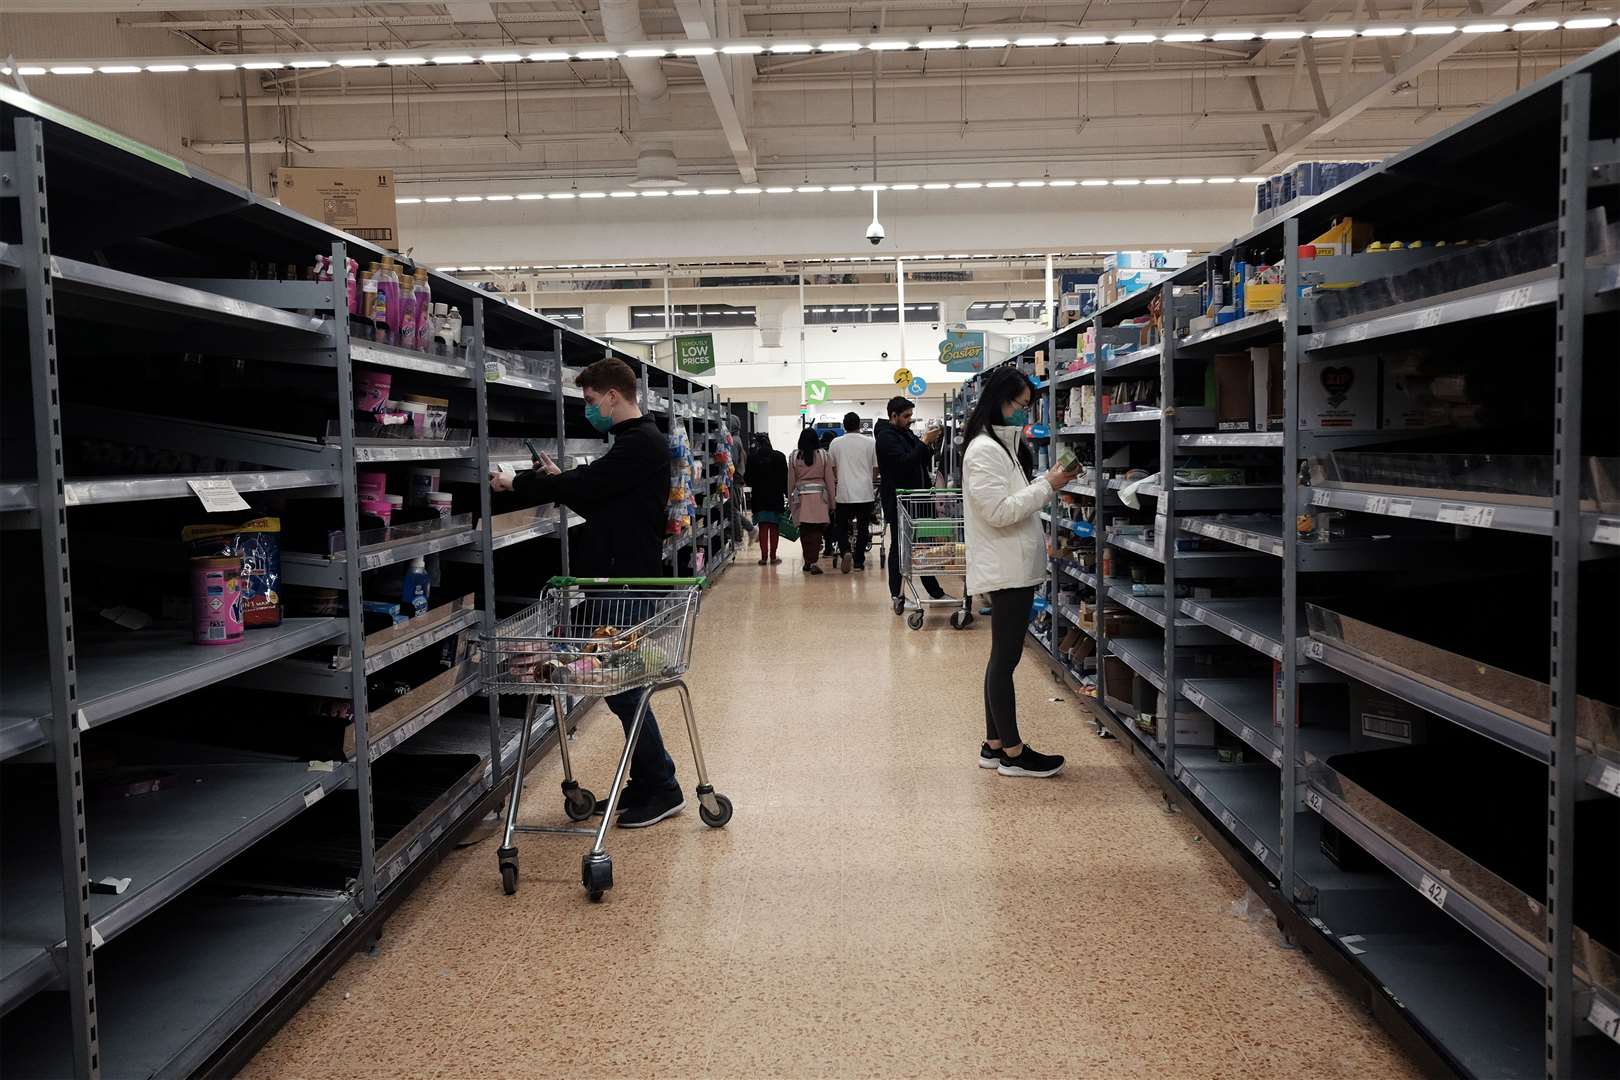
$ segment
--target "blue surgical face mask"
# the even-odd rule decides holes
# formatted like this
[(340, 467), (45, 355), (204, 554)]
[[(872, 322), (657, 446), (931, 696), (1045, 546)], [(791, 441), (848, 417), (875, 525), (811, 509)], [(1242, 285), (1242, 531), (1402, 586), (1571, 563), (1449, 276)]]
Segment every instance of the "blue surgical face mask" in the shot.
[(603, 414), (596, 403), (587, 403), (584, 412), (585, 417), (594, 429), (602, 433), (606, 433), (612, 428), (614, 423), (611, 417)]
[(1004, 423), (1007, 426), (1012, 426), (1020, 428), (1025, 427), (1029, 422), (1029, 412), (1027, 407), (1018, 407), (1009, 415), (1005, 418)]

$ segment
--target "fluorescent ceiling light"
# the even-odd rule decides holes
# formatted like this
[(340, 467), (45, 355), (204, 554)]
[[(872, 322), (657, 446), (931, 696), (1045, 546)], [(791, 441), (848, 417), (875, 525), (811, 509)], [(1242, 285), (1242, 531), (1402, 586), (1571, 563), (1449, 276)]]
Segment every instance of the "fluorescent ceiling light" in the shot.
[(1151, 43), (1157, 40), (1157, 36), (1153, 34), (1135, 33), (1116, 34), (1113, 38), (1113, 44), (1140, 44)]
[(1158, 177), (1145, 180), (1145, 184), (1149, 186), (1164, 186), (1172, 184), (1174, 182), (1169, 178)]
[(840, 41), (838, 42), (823, 43), (817, 46), (818, 50), (824, 52), (850, 52), (859, 51), (863, 46), (857, 42), (846, 42)]
[(605, 192), (595, 191), (579, 192), (576, 197), (580, 199), (600, 199), (608, 197)]
[(386, 58), (385, 63), (391, 66), (406, 66), (426, 64), (426, 57), (417, 56), (394, 56)]
[(1584, 17), (1566, 20), (1563, 25), (1565, 29), (1577, 30), (1606, 28), (1615, 20), (1605, 17)]
[(633, 198), (637, 197), (638, 192), (631, 190), (618, 190), (610, 193), (611, 197), (616, 199), (627, 198)]
[(712, 196), (732, 194), (732, 190), (728, 188), (707, 188), (703, 190), (703, 194)]
[(960, 47), (961, 43), (958, 39), (942, 38), (934, 38), (932, 39), (924, 39), (918, 42), (918, 47), (925, 50), (938, 49), (952, 49)]
[(860, 185), (860, 190), (864, 192), (881, 191), (888, 190), (888, 185), (881, 183), (869, 183)]
[(619, 55), (618, 51), (613, 49), (592, 49), (579, 51), (575, 57), (580, 60), (609, 60), (618, 59)]
[(489, 195), (485, 197), (485, 201), (492, 202), (497, 202), (514, 201), (514, 196), (507, 194), (497, 194), (495, 195)]
[(769, 51), (774, 54), (793, 54), (808, 53), (813, 51), (813, 46), (803, 43), (776, 43), (769, 46)]
[(337, 65), (342, 68), (353, 68), (372, 67), (379, 66), (381, 61), (375, 58), (345, 58), (337, 61)]
[(732, 45), (724, 46), (721, 50), (722, 53), (728, 55), (750, 55), (762, 53), (764, 48), (758, 45), (746, 45)]
[(1103, 35), (1072, 35), (1064, 38), (1064, 44), (1073, 46), (1102, 45), (1108, 44), (1109, 39)]
[(116, 74), (139, 73), (142, 69), (137, 65), (109, 65), (102, 66), (97, 69), (101, 74)]
[(978, 48), (995, 48), (1008, 46), (1010, 43), (1009, 39), (1003, 38), (977, 38), (975, 39), (969, 39), (966, 43), (966, 47), (971, 49)]
[(1029, 36), (1017, 38), (1013, 43), (1018, 47), (1038, 47), (1055, 46), (1059, 44), (1059, 39), (1052, 36)]
[(1326, 28), (1313, 31), (1310, 36), (1314, 39), (1339, 39), (1352, 38), (1357, 35), (1357, 31), (1352, 28)]
[(913, 46), (910, 42), (902, 41), (878, 41), (867, 44), (867, 48), (874, 51), (889, 51), (909, 49)]
[(795, 190), (799, 193), (821, 193), (827, 191), (824, 185), (800, 185)]
[[(289, 66), (295, 69), (314, 69), (323, 68), (331, 66), (330, 61), (320, 60), (296, 60), (291, 62)], [(180, 70), (186, 69), (183, 65)]]
[(1413, 28), (1412, 33), (1417, 36), (1434, 36), (1449, 35), (1458, 32), (1458, 28), (1453, 25), (1426, 25)]
[(1522, 32), (1540, 32), (1558, 29), (1559, 25), (1556, 20), (1526, 20), (1512, 24), (1512, 30)]
[(1218, 177), (1211, 177), (1207, 179), (1207, 183), (1213, 185), (1223, 185), (1236, 183), (1236, 178), (1228, 176), (1220, 176)]
[(1194, 177), (1184, 177), (1175, 179), (1175, 183), (1179, 185), (1197, 185), (1205, 183), (1204, 178)]
[(542, 62), (551, 61), (568, 61), (571, 55), (565, 51), (538, 51), (527, 54), (530, 61)]
[(424, 203), (431, 204), (445, 204), (453, 201), (450, 197), (444, 196), (431, 196), (423, 198)]
[(715, 55), (716, 50), (711, 46), (682, 46), (673, 50), (676, 57), (702, 57)]
[(1268, 178), (1261, 176), (1244, 176), (1239, 178), (1239, 183), (1258, 183), (1267, 182)]
[(495, 64), (520, 62), (525, 58), (519, 53), (493, 53), (489, 54), (481, 54), (478, 58), (481, 62)]
[(626, 50), (624, 55), (629, 58), (660, 58), (668, 54), (668, 50), (659, 48), (640, 48)]
[(1305, 36), (1305, 32), (1301, 30), (1272, 30), (1261, 34), (1262, 39), (1267, 40), (1299, 40)]
[(224, 71), (235, 70), (236, 66), (234, 63), (222, 62), (211, 62), (195, 64), (195, 70), (200, 71)]
[(918, 190), (920, 185), (916, 183), (905, 182), (892, 184), (890, 186), (890, 191), (911, 191)]
[(768, 194), (776, 194), (791, 193), (794, 189), (790, 186), (768, 186), (763, 190)]
[(523, 193), (515, 196), (517, 201), (536, 201), (546, 199), (546, 195), (542, 193)]
[(986, 187), (990, 189), (1004, 189), (1013, 188), (1015, 185), (1013, 181), (1003, 180), (992, 181), (987, 182)]
[(453, 55), (436, 56), (432, 58), (432, 62), (437, 65), (445, 65), (468, 64), (475, 63), (474, 56), (463, 54)]
[[(184, 72), (190, 70), (189, 65), (183, 64), (153, 64), (146, 67), (147, 72), (158, 73), (169, 73)], [(320, 62), (319, 66), (330, 66), (325, 62)], [(293, 66), (310, 66), (296, 64)]]
[(829, 185), (828, 192), (841, 193), (853, 192), (857, 190), (856, 186), (852, 184), (839, 184), (837, 185)]
[(479, 195), (464, 195), (455, 197), (454, 201), (458, 203), (471, 203), (483, 201), (483, 196)]
[(67, 75), (90, 74), (94, 72), (94, 68), (87, 66), (67, 65), (50, 67), (49, 72), (54, 75)]
[[(732, 193), (738, 195), (757, 195), (762, 193), (763, 189), (758, 186), (736, 188)], [(724, 193), (725, 189), (718, 189), (714, 190), (706, 190), (704, 194), (715, 194)]]
[(1253, 31), (1223, 31), (1212, 34), (1212, 40), (1218, 42), (1249, 41), (1257, 37)]
[(941, 190), (948, 190), (952, 185), (947, 182), (929, 182), (922, 185), (922, 189), (930, 191)]
[(1200, 42), (1206, 40), (1207, 35), (1196, 32), (1174, 32), (1165, 34), (1162, 40), (1167, 43)]
[(284, 65), (279, 61), (270, 61), (247, 61), (242, 63), (241, 67), (246, 70), (273, 70), (281, 68)]
[(548, 193), (546, 198), (553, 200), (568, 200), (577, 198), (577, 193), (569, 191), (570, 192), (562, 192)]
[(1060, 179), (1058, 180), (1051, 180), (1047, 182), (1047, 186), (1052, 187), (1072, 187), (1077, 186), (1078, 181), (1070, 179)]
[(1405, 35), (1408, 31), (1403, 27), (1368, 27), (1361, 32), (1364, 37), (1392, 37)]
[(670, 193), (677, 197), (687, 197), (700, 195), (703, 193), (698, 189), (677, 189)]
[(1131, 178), (1116, 178), (1111, 181), (1111, 186), (1138, 186), (1143, 182), (1139, 179)]
[(397, 197), (395, 201), (397, 205), (408, 205), (421, 203), (422, 199), (418, 197)]
[(664, 189), (649, 189), (640, 191), (640, 197), (649, 197), (653, 198), (662, 197), (666, 197), (671, 193)]
[(1016, 186), (1020, 188), (1038, 188), (1046, 186), (1046, 181), (1042, 180), (1023, 180), (1017, 182)]
[(952, 186), (957, 189), (978, 189), (983, 187), (982, 182), (974, 181), (965, 181), (961, 182), (957, 182)]
[(1105, 179), (1087, 179), (1080, 182), (1080, 186), (1087, 187), (1099, 187), (1108, 185), (1109, 181)]

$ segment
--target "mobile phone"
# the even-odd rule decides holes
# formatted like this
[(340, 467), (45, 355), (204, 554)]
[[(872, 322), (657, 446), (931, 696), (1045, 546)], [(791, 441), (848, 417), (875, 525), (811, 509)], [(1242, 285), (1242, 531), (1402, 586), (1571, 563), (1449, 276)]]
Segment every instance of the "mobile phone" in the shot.
[(1079, 460), (1076, 454), (1072, 450), (1064, 449), (1059, 456), (1057, 464), (1059, 470), (1063, 472), (1072, 472), (1076, 471), (1079, 464)]
[(522, 442), (529, 452), (531, 456), (532, 463), (538, 466), (541, 461), (541, 457), (540, 453), (531, 440), (525, 439)]

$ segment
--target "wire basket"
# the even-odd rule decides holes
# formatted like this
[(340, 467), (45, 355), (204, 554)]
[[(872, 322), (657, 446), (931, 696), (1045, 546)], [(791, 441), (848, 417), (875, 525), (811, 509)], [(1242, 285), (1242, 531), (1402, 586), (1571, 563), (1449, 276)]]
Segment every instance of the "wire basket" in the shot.
[(482, 658), (485, 687), (494, 693), (539, 695), (561, 692), (593, 697), (617, 694), (681, 676), (688, 668), (702, 585), (694, 584), (668, 588), (588, 588), (572, 583), (549, 589), (537, 603), (499, 622), (494, 636), (483, 643)]

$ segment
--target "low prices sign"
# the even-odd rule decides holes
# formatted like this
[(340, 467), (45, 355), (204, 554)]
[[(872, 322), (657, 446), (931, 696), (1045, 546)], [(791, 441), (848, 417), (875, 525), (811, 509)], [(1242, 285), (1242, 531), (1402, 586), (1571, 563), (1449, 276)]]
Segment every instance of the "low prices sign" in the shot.
[(704, 375), (713, 373), (716, 366), (714, 344), (712, 334), (696, 334), (694, 335), (677, 335), (675, 341), (676, 366), (679, 373), (687, 375)]
[(939, 359), (949, 372), (975, 372), (983, 370), (985, 353), (985, 335), (983, 331), (948, 330), (946, 338), (939, 343)]

